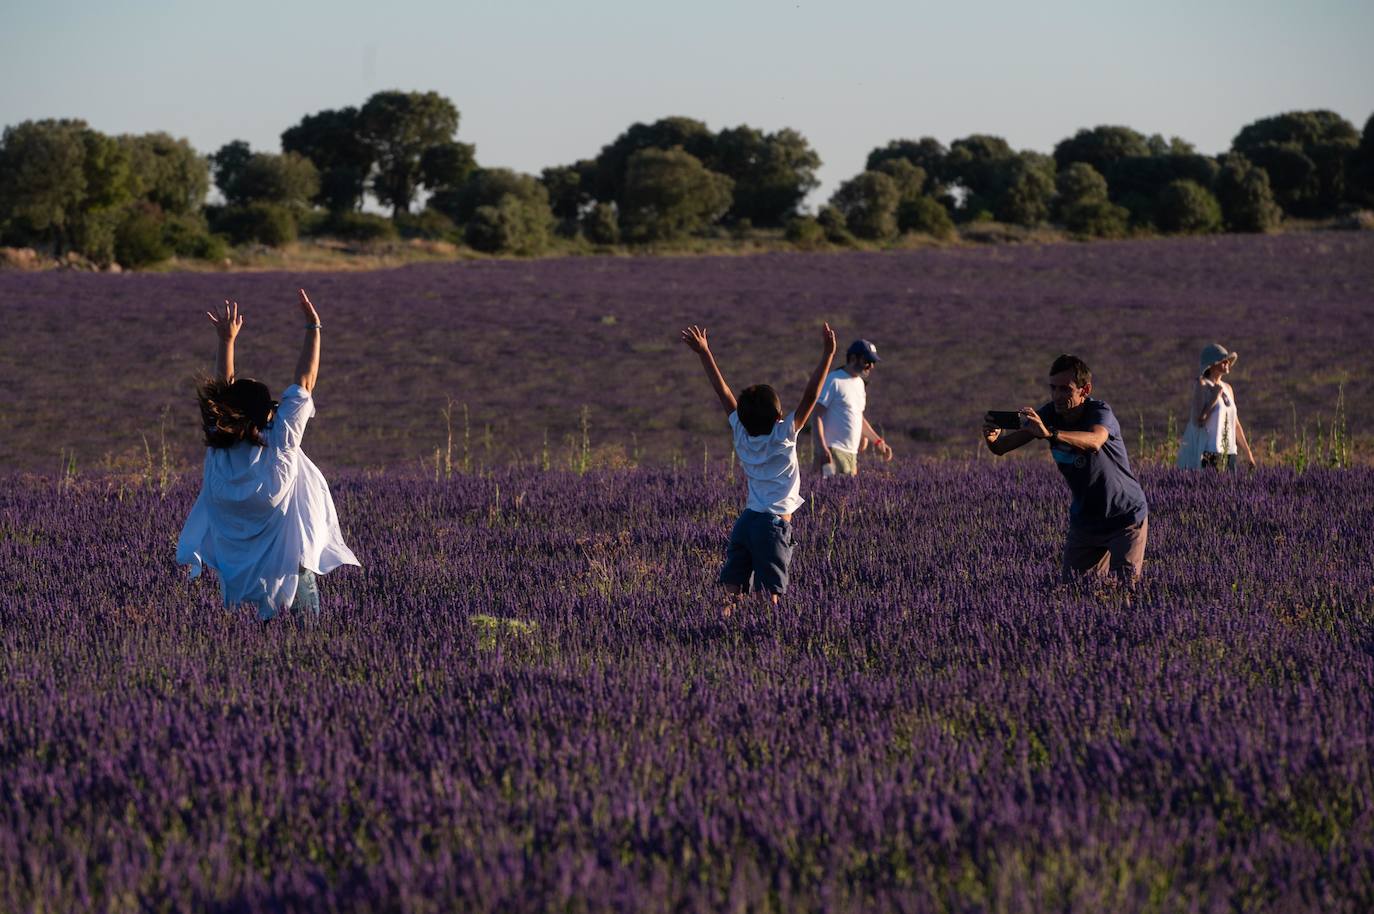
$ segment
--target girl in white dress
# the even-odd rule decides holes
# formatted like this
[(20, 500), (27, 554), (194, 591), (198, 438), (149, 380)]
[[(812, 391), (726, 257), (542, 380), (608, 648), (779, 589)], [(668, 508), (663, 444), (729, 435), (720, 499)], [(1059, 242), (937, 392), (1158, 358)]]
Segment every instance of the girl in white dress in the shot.
[(288, 608), (308, 618), (318, 618), (319, 600), (315, 578), (340, 566), (360, 564), (344, 543), (329, 489), (320, 471), (300, 449), (307, 421), (316, 413), (312, 396), (318, 370), (322, 324), (304, 289), (298, 291), (300, 309), (305, 319), (305, 337), (292, 384), (276, 402), (263, 382), (235, 376), (234, 343), (242, 323), (237, 303), (226, 300), (220, 314), (206, 313), (217, 332), (219, 343), (216, 377), (201, 382), (198, 390), (207, 447), (202, 488), (180, 536), (175, 559), (197, 577), (205, 565), (218, 573), (224, 606), (253, 605), (259, 619), (267, 621)]
[(1256, 462), (1239, 419), (1233, 388), (1224, 379), (1238, 358), (1238, 354), (1214, 342), (1205, 348), (1200, 357), (1200, 373), (1193, 391), (1189, 421), (1178, 456), (1178, 465), (1187, 468), (1204, 468), (1234, 470), (1237, 455), (1242, 448), (1250, 467), (1254, 467)]

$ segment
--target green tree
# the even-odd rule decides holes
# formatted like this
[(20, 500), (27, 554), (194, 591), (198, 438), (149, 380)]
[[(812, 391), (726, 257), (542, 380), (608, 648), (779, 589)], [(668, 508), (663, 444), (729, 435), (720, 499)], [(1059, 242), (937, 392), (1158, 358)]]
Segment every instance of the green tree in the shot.
[(165, 213), (187, 214), (199, 211), (204, 204), (209, 187), (209, 162), (184, 139), (176, 139), (163, 132), (141, 135), (127, 135), (119, 137), (119, 142), (124, 145), (129, 155), (132, 193), (135, 198), (155, 204)]
[(311, 160), (320, 172), (320, 189), (315, 201), (335, 214), (361, 208), (374, 158), (374, 151), (363, 135), (358, 110), (352, 106), (339, 109), (325, 110), (306, 116), (296, 125), (283, 132), (281, 142), (283, 152), (295, 152)]
[(1056, 188), (1059, 204), (1068, 205), (1093, 200), (1108, 200), (1108, 185), (1104, 177), (1093, 167), (1085, 162), (1075, 162), (1058, 172), (1056, 179)]
[(215, 185), (227, 202), (239, 199), (237, 185), (238, 180), (249, 160), (254, 156), (248, 141), (234, 140), (222, 146), (208, 157)]
[(548, 192), (538, 179), (506, 168), (476, 169), (462, 185), (456, 188), (445, 188), (430, 197), (429, 206), (448, 216), (460, 225), (469, 222), (475, 215), (477, 209), (482, 206), (497, 207), (505, 196), (510, 196), (537, 210), (541, 209), (551, 216)]
[(709, 163), (715, 159), (715, 136), (703, 122), (686, 117), (674, 116), (661, 119), (650, 124), (635, 123), (613, 141), (602, 149), (596, 158), (590, 189), (596, 199), (604, 201), (618, 201), (622, 199), (630, 160), (637, 152), (647, 149), (668, 150), (679, 147), (703, 163)]
[(471, 144), (448, 141), (427, 147), (422, 154), (420, 163), (421, 183), (427, 188), (433, 190), (448, 187), (456, 187), (462, 185), (477, 169), (475, 157), (475, 147)]
[(996, 192), (993, 202), (995, 216), (999, 221), (1031, 227), (1040, 224), (1048, 218), (1051, 202), (1055, 193), (1055, 161), (1047, 155), (1031, 152), (1023, 152), (1003, 161), (997, 169)]
[(954, 224), (945, 206), (930, 196), (920, 196), (913, 199), (903, 200), (899, 205), (897, 215), (899, 229), (903, 232), (914, 232), (927, 234), (940, 239), (951, 239), (956, 233)]
[(1113, 165), (1121, 159), (1132, 157), (1145, 157), (1169, 150), (1161, 138), (1153, 137), (1149, 140), (1138, 132), (1128, 127), (1112, 125), (1101, 125), (1090, 129), (1082, 129), (1056, 145), (1053, 156), (1058, 168), (1062, 170), (1077, 162), (1088, 164), (1101, 175), (1108, 176)]
[(85, 135), (89, 128), (81, 120), (44, 120), (26, 122), (6, 128), (0, 141), (0, 225), (4, 225), (7, 238), (35, 244), (50, 245), (59, 255), (69, 247), (69, 234), (82, 211), (87, 192)]
[(1273, 198), (1267, 173), (1239, 154), (1232, 153), (1224, 157), (1215, 185), (1216, 195), (1221, 206), (1226, 228), (1239, 232), (1268, 232), (1278, 227), (1283, 213)]
[(865, 166), (866, 170), (878, 170), (883, 162), (903, 159), (923, 170), (929, 183), (927, 191), (931, 196), (940, 197), (944, 192), (944, 184), (949, 180), (947, 159), (949, 152), (939, 141), (931, 137), (923, 137), (917, 140), (901, 139), (892, 140), (884, 147), (876, 148), (869, 153)]
[(834, 205), (824, 205), (818, 212), (816, 220), (822, 229), (826, 240), (833, 244), (842, 245), (851, 245), (855, 243), (856, 239), (853, 233), (849, 230), (844, 213)]
[(1222, 213), (1220, 205), (1211, 192), (1194, 181), (1180, 179), (1170, 183), (1161, 192), (1154, 208), (1156, 225), (1165, 232), (1188, 234), (1210, 233), (1219, 230), (1222, 225)]
[(720, 219), (731, 206), (733, 181), (726, 176), (708, 170), (698, 158), (681, 148), (668, 149), (646, 148), (633, 153), (628, 159), (619, 210), (622, 233), (629, 241), (644, 242), (674, 239), (700, 230)]
[(946, 176), (953, 194), (963, 193), (957, 212), (962, 219), (980, 218), (985, 211), (991, 217), (994, 202), (1005, 179), (1005, 166), (1016, 154), (1002, 137), (976, 134), (953, 141), (946, 159)]
[(581, 228), (586, 238), (594, 244), (612, 245), (620, 242), (620, 230), (618, 212), (614, 203), (606, 203), (597, 201), (582, 215)]
[(1354, 202), (1367, 207), (1374, 206), (1374, 115), (1371, 115), (1364, 127), (1360, 143), (1351, 154), (1349, 165), (1349, 178), (1348, 197)]
[(1258, 120), (1242, 128), (1233, 141), (1231, 149), (1266, 171), (1276, 200), (1286, 213), (1295, 215), (1322, 216), (1334, 212), (1346, 195), (1346, 165), (1352, 152), (1358, 148), (1360, 136), (1353, 124), (1332, 111), (1313, 110), (1290, 112)]
[(512, 253), (522, 255), (535, 255), (547, 246), (552, 219), (546, 203), (541, 207), (532, 206), (526, 201), (512, 194), (506, 194), (494, 205), (479, 205), (465, 226), (464, 240), (474, 249), (490, 253)]
[(925, 170), (904, 158), (890, 158), (880, 161), (872, 170), (888, 175), (897, 185), (901, 203), (918, 199), (923, 196), (927, 178)]
[(1112, 201), (1123, 205), (1130, 211), (1132, 219), (1137, 225), (1146, 226), (1156, 223), (1154, 208), (1164, 188), (1173, 182), (1183, 180), (1190, 181), (1204, 188), (1211, 188), (1220, 167), (1212, 158), (1196, 154), (1170, 154), (1127, 157), (1116, 161), (1106, 176)]
[(412, 92), (384, 91), (372, 95), (358, 113), (359, 134), (371, 151), (375, 167), (372, 179), (372, 189), (379, 202), (392, 207), (394, 218), (408, 211), (419, 187), (424, 184), (425, 175), (421, 163), (426, 150), (434, 146), (452, 142), (458, 128), (459, 114), (452, 102), (435, 92)]
[(796, 212), (803, 199), (820, 184), (815, 174), (822, 161), (799, 132), (787, 128), (767, 135), (747, 124), (721, 131), (715, 138), (713, 159), (707, 165), (713, 170), (734, 180), (733, 203), (725, 218), (729, 221), (748, 220), (755, 226), (779, 226)]
[(231, 185), (233, 196), (226, 195), (231, 204), (242, 205), (254, 202), (274, 203), (297, 209), (306, 209), (319, 192), (320, 180), (318, 171), (312, 161), (297, 153), (291, 152), (278, 155), (265, 153), (254, 154), (245, 162)]
[(550, 206), (562, 233), (570, 236), (575, 234), (583, 216), (594, 201), (591, 191), (595, 162), (591, 160), (581, 160), (571, 165), (549, 167), (542, 170), (540, 180), (549, 195)]
[(896, 236), (898, 229), (897, 210), (903, 198), (899, 186), (889, 175), (876, 171), (865, 171), (843, 183), (831, 198), (831, 203), (843, 216), (846, 227), (857, 237), (872, 240), (886, 240)]
[(1127, 232), (1129, 210), (1110, 202), (1106, 179), (1087, 163), (1076, 161), (1056, 175), (1057, 196), (1053, 208), (1055, 219), (1068, 231), (1078, 236), (1095, 237), (1121, 237)]

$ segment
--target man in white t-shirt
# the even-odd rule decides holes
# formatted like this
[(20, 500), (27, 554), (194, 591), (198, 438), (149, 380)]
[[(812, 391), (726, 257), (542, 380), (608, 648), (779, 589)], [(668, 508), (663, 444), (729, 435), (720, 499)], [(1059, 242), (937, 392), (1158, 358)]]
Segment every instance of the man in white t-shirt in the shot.
[(859, 339), (848, 348), (845, 366), (828, 373), (815, 408), (816, 430), (815, 465), (823, 477), (835, 475), (857, 475), (858, 453), (871, 444), (887, 462), (893, 458), (892, 448), (873, 429), (863, 415), (866, 407), (866, 386), (874, 366), (879, 360), (875, 345), (867, 340)]
[[(705, 329), (694, 325), (681, 331), (681, 340), (698, 354), (711, 385), (728, 417), (739, 462), (747, 478), (747, 505), (734, 525), (718, 580), (731, 594), (742, 595), (751, 589), (768, 595), (774, 604), (787, 589), (789, 568), (794, 546), (791, 522), (794, 511), (805, 501), (800, 495), (800, 475), (796, 451), (797, 434), (809, 418), (836, 350), (835, 335), (827, 323), (823, 328), (823, 353), (793, 413), (784, 416), (780, 399), (772, 387), (761, 383), (744, 389), (737, 398), (726, 383), (709, 348)], [(724, 614), (728, 617), (733, 609), (733, 597)]]

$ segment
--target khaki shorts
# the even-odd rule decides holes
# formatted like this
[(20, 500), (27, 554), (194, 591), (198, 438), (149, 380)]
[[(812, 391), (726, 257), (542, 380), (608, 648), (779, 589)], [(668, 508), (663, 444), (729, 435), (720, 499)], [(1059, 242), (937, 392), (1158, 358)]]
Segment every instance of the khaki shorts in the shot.
[(1070, 526), (1063, 553), (1062, 576), (1066, 582), (1090, 578), (1102, 578), (1110, 574), (1129, 582), (1137, 581), (1141, 574), (1148, 531), (1148, 517), (1140, 522), (1106, 534), (1087, 533)]
[(829, 452), (834, 475), (842, 475), (853, 476), (857, 475), (858, 465), (857, 453), (845, 451), (831, 447)]

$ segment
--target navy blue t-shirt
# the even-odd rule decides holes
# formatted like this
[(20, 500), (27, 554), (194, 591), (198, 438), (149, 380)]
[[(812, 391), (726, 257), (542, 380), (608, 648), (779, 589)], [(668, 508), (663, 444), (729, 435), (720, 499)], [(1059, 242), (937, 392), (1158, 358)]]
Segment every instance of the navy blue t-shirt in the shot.
[(1107, 429), (1110, 437), (1096, 453), (1090, 453), (1062, 443), (1050, 442), (1050, 450), (1058, 468), (1071, 489), (1070, 525), (1089, 533), (1109, 533), (1144, 520), (1148, 512), (1145, 496), (1131, 469), (1118, 422), (1110, 407), (1101, 400), (1087, 399), (1075, 421), (1068, 421), (1058, 415), (1052, 402), (1036, 411), (1049, 429), (1064, 432), (1087, 432), (1099, 424)]

